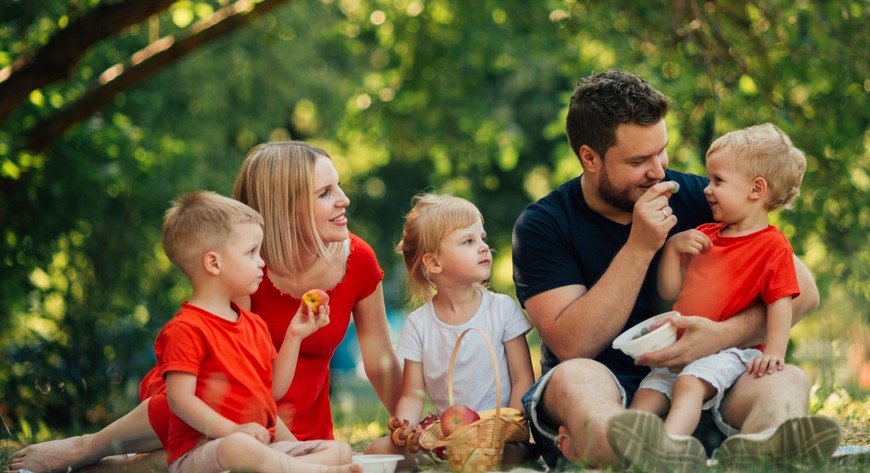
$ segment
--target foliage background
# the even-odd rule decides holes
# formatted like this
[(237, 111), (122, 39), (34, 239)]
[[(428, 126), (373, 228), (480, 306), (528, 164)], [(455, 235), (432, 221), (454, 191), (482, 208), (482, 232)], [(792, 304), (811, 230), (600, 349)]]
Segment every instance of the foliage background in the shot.
[[(870, 247), (866, 233), (870, 230), (870, 70), (870, 5), (865, 1), (671, 1), (321, 0), (293, 1), (252, 19), (248, 27), (214, 40), (125, 91), (36, 152), (26, 138), (98, 85), (102, 73), (166, 34), (181, 34), (235, 1), (180, 1), (89, 48), (69, 78), (32, 90), (0, 125), (0, 415), (10, 430), (46, 437), (49, 429), (75, 433), (105, 425), (136, 402), (138, 380), (153, 365), (153, 338), (190, 290), (186, 281), (168, 262), (160, 246), (161, 215), (178, 193), (206, 187), (228, 195), (243, 156), (256, 142), (279, 139), (305, 139), (326, 148), (334, 158), (351, 201), (351, 229), (373, 245), (385, 270), (388, 306), (404, 309), (403, 268), (393, 250), (412, 195), (433, 187), (469, 198), (481, 207), (496, 255), (493, 286), (511, 295), (510, 230), (521, 208), (581, 171), (564, 138), (563, 123), (568, 98), (579, 77), (616, 66), (639, 74), (675, 100), (669, 122), (671, 167), (703, 174), (705, 149), (716, 136), (736, 128), (772, 120), (808, 154), (809, 168), (796, 206), (773, 217), (815, 275), (822, 294), (822, 307), (794, 330), (792, 356), (810, 373), (822, 394), (844, 388), (862, 400), (870, 387)], [(34, 53), (74, 19), (101, 6), (125, 1), (8, 0), (0, 4), (0, 69)]]

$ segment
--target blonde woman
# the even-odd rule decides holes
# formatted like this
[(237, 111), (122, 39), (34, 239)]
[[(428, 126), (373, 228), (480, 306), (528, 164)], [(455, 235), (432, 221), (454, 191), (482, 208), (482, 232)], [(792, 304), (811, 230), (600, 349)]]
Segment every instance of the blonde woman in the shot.
[[(346, 211), (350, 201), (340, 187), (338, 174), (329, 155), (320, 148), (298, 141), (260, 143), (247, 154), (235, 184), (233, 196), (261, 213), (265, 221), (262, 256), (266, 264), (264, 281), (249, 300), (238, 300), (239, 305), (259, 315), (266, 321), (275, 348), (280, 350), (283, 343), (299, 343), (299, 357), (291, 386), (283, 397), (277, 401), (279, 414), (296, 438), (302, 440), (334, 438), (329, 401), (329, 360), (344, 336), (352, 316), (359, 341), (365, 372), (386, 409), (392, 416), (400, 394), (401, 369), (390, 343), (381, 281), (384, 275), (370, 246), (348, 231)], [(128, 414), (97, 433), (28, 446), (13, 455), (8, 471), (24, 469), (39, 473), (89, 465), (108, 455), (159, 450), (166, 439), (168, 410), (163, 379), (153, 370), (142, 382), (140, 392), (141, 404)], [(312, 287), (325, 290), (330, 296), (330, 324), (302, 341), (285, 335), (300, 302), (299, 297)], [(162, 453), (154, 455), (110, 459), (112, 467), (116, 461), (141, 464), (146, 468), (166, 462)]]

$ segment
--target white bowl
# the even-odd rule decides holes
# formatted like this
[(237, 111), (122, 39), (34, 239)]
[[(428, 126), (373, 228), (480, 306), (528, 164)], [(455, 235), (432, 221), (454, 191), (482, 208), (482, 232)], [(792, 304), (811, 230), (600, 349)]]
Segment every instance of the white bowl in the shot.
[(676, 341), (677, 329), (669, 322), (657, 329), (640, 336), (644, 329), (661, 322), (663, 320), (675, 316), (680, 316), (679, 312), (671, 311), (650, 318), (636, 325), (619, 335), (614, 341), (612, 345), (614, 349), (618, 349), (636, 359), (645, 353), (660, 350), (672, 344)]
[(356, 463), (362, 465), (364, 473), (392, 473), (395, 471), (398, 461), (404, 459), (403, 455), (380, 454), (373, 454), (371, 455), (354, 455), (352, 458), (352, 463)]

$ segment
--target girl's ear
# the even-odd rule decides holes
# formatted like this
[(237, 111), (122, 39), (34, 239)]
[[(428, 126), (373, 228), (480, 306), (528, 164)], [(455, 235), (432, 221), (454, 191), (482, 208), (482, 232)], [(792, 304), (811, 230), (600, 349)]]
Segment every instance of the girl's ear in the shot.
[(442, 267), (436, 255), (431, 253), (426, 253), (423, 257), (423, 264), (429, 275), (430, 274), (437, 274), (442, 271)]
[(220, 260), (220, 255), (213, 251), (208, 251), (203, 257), (203, 266), (206, 271), (207, 272), (213, 275), (218, 275), (220, 272), (221, 261)]
[(752, 185), (749, 198), (752, 200), (757, 200), (763, 198), (766, 194), (769, 188), (767, 183), (764, 178), (759, 176), (752, 181)]
[(602, 159), (598, 152), (594, 150), (589, 146), (584, 144), (580, 148), (577, 154), (584, 171), (585, 172), (596, 173), (602, 165)]

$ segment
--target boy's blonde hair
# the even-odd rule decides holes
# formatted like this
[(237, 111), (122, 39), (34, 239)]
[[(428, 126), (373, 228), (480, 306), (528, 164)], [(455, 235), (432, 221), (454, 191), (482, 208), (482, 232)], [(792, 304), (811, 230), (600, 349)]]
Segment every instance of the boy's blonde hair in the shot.
[(431, 301), (433, 287), (424, 263), (424, 256), (428, 254), (437, 254), (442, 239), (453, 231), (473, 225), (478, 221), (483, 222), (483, 216), (477, 207), (467, 200), (448, 194), (428, 193), (414, 196), (413, 205), (405, 220), (402, 240), (397, 246), (396, 251), (402, 254), (408, 274), (410, 294), (413, 300)]
[(324, 257), (332, 249), (321, 240), (316, 229), (313, 199), (315, 164), (319, 156), (331, 159), (324, 149), (299, 141), (266, 142), (254, 147), (246, 155), (233, 189), (233, 197), (260, 212), (266, 222), (262, 250), (262, 256), (270, 272), (285, 276), (302, 272), (302, 255)]
[(736, 165), (739, 172), (750, 178), (761, 177), (766, 180), (768, 187), (767, 211), (771, 211), (788, 206), (799, 196), (801, 183), (806, 169), (806, 158), (804, 153), (793, 145), (789, 137), (772, 123), (766, 123), (727, 133), (713, 142), (706, 155), (708, 158), (714, 153), (721, 150), (733, 151)]
[(165, 213), (162, 235), (164, 251), (171, 262), (177, 266), (188, 278), (192, 278), (201, 262), (203, 255), (208, 251), (222, 247), (230, 237), (234, 226), (243, 223), (257, 223), (262, 227), (264, 222), (259, 213), (239, 201), (223, 196), (211, 191), (196, 191), (180, 195)]

